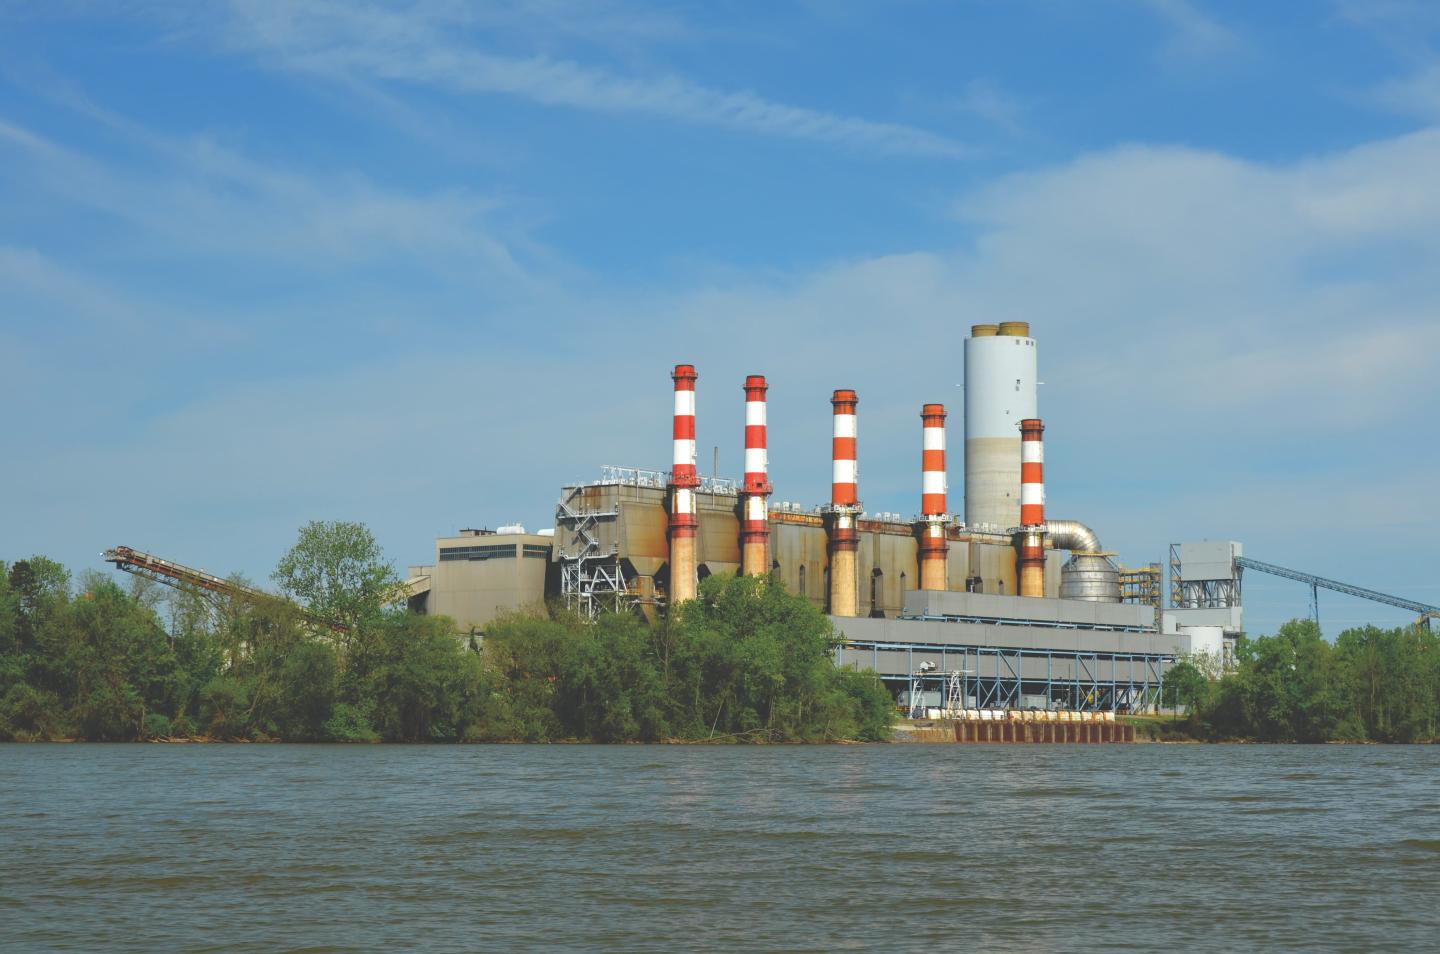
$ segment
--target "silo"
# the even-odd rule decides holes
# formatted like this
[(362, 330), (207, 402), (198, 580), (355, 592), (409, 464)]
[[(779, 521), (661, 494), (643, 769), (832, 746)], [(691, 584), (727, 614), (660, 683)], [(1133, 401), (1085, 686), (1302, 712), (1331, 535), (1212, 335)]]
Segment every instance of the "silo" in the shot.
[(965, 521), (968, 526), (992, 525), (1003, 531), (1020, 526), (1021, 438), (1019, 423), (1026, 418), (1038, 418), (1036, 345), (1026, 322), (974, 325), (964, 347), (965, 429)]

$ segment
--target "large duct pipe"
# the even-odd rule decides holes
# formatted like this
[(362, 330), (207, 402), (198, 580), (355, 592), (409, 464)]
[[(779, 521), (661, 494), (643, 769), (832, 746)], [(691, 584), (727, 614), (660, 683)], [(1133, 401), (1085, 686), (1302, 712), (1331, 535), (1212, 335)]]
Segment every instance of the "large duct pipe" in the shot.
[(1020, 528), (1015, 537), (1018, 551), (1019, 594), (1024, 597), (1044, 597), (1045, 590), (1043, 447), (1043, 423), (1034, 417), (1020, 421), (1021, 441)]
[(833, 411), (832, 468), (832, 498), (826, 512), (830, 541), (830, 613), (839, 616), (856, 616), (858, 612), (858, 585), (857, 564), (858, 538), (857, 521), (862, 510), (858, 497), (857, 434), (857, 415), (858, 397), (852, 389), (835, 390), (831, 400)]
[(764, 375), (749, 375), (746, 380), (744, 475), (742, 485), (741, 562), (743, 575), (764, 576), (769, 572), (768, 542), (769, 538), (768, 497), (772, 490), (768, 477), (768, 463), (766, 405), (767, 384)]
[(1083, 523), (1069, 520), (1051, 520), (1044, 523), (1044, 530), (1050, 537), (1053, 547), (1075, 553), (1099, 553), (1104, 551), (1094, 531)]
[(697, 568), (696, 537), (698, 525), (696, 491), (700, 483), (696, 464), (695, 385), (698, 376), (693, 365), (676, 365), (672, 375), (674, 390), (673, 454), (670, 484), (671, 506), (669, 529), (670, 536), (669, 599), (672, 606), (697, 596)]
[(921, 519), (916, 523), (920, 576), (920, 590), (948, 590), (948, 570), (947, 566), (948, 544), (946, 533), (948, 521), (946, 491), (945, 428), (946, 412), (943, 404), (925, 404), (922, 409), (922, 496)]
[(1016, 427), (1022, 419), (1037, 417), (1037, 346), (1025, 322), (1007, 322), (996, 325), (974, 325), (964, 347), (965, 380), (965, 523), (972, 529), (993, 528), (1000, 531), (1023, 525), (1020, 516), (1020, 437)]

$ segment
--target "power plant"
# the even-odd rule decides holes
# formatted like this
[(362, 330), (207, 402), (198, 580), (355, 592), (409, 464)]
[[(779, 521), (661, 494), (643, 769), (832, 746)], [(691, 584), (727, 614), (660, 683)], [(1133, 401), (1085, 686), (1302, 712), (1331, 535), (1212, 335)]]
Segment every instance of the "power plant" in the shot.
[[(450, 616), (461, 630), (479, 634), (501, 614), (557, 603), (590, 618), (604, 611), (634, 611), (653, 619), (697, 595), (700, 581), (710, 575), (771, 576), (827, 614), (843, 641), (836, 651), (837, 665), (874, 669), (913, 715), (943, 714), (963, 719), (1103, 717), (1158, 708), (1165, 671), (1180, 658), (1201, 656), (1217, 669), (1229, 666), (1234, 639), (1243, 632), (1242, 573), (1248, 568), (1309, 584), (1316, 618), (1320, 587), (1412, 610), (1427, 621), (1440, 615), (1435, 607), (1246, 558), (1238, 541), (1171, 543), (1167, 568), (1158, 563), (1135, 568), (1120, 567), (1089, 525), (1045, 513), (1044, 426), (1037, 403), (1037, 343), (1025, 321), (974, 325), (964, 345), (964, 517), (949, 512), (944, 404), (921, 404), (919, 507), (914, 517), (864, 511), (859, 485), (859, 393), (842, 387), (831, 394), (831, 490), (828, 504), (810, 506), (774, 497), (769, 475), (766, 377), (753, 373), (742, 382), (744, 474), (740, 482), (700, 474), (697, 464), (697, 367), (674, 365), (670, 471), (602, 466), (599, 479), (561, 487), (552, 526), (530, 534), (519, 525), (467, 530), (436, 540), (434, 563), (409, 567), (404, 592), (413, 610)], [(104, 553), (118, 568), (164, 582), (247, 599), (265, 596), (128, 546)], [(968, 740), (1119, 740), (1119, 731), (1014, 727), (969, 731)]]
[[(964, 519), (949, 512), (944, 404), (921, 404), (919, 506), (915, 517), (865, 511), (859, 481), (861, 397), (853, 388), (832, 391), (831, 499), (819, 507), (772, 499), (767, 439), (767, 379), (755, 373), (743, 381), (744, 471), (740, 483), (698, 472), (696, 394), (700, 373), (692, 363), (673, 367), (672, 465), (668, 473), (606, 465), (598, 480), (562, 487), (553, 526), (534, 536), (515, 526), (438, 540), (435, 564), (409, 568), (413, 608), (452, 615), (462, 626), (481, 630), (500, 613), (556, 600), (583, 614), (630, 609), (654, 618), (697, 594), (700, 580), (713, 574), (771, 575), (829, 615), (845, 641), (836, 654), (839, 665), (874, 668), (912, 710), (1139, 711), (1157, 706), (1163, 673), (1177, 658), (1202, 650), (1223, 661), (1226, 640), (1242, 630), (1234, 567), (1224, 569), (1236, 587), (1211, 586), (1187, 605), (1163, 609), (1160, 565), (1131, 570), (1119, 568), (1091, 528), (1075, 520), (1049, 520), (1045, 512), (1043, 424), (1037, 409), (1037, 343), (1025, 321), (974, 325), (964, 347)], [(540, 550), (546, 540), (549, 572), (516, 574), (514, 567)]]

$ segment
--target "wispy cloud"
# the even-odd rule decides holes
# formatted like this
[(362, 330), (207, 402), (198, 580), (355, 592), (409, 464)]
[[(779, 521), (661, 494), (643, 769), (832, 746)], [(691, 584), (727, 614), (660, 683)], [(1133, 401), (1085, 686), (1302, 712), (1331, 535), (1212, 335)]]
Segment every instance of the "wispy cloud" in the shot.
[(1382, 83), (1372, 91), (1371, 96), (1374, 102), (1389, 110), (1433, 123), (1440, 123), (1440, 60), (1422, 67), (1409, 74), (1393, 78)]
[(1171, 31), (1171, 38), (1166, 51), (1169, 56), (1192, 60), (1206, 60), (1232, 55), (1245, 49), (1245, 41), (1237, 32), (1205, 12), (1192, 0), (1138, 0), (1141, 4), (1164, 22)]
[(989, 78), (978, 78), (968, 81), (958, 94), (951, 99), (951, 105), (961, 111), (975, 116), (1012, 134), (1021, 132), (1028, 104), (1002, 87), (998, 82)]
[(645, 117), (774, 137), (826, 143), (881, 154), (960, 159), (973, 154), (969, 146), (925, 129), (781, 102), (752, 91), (714, 88), (673, 73), (627, 77), (608, 68), (544, 54), (522, 56), (502, 54), (466, 42), (456, 31), (445, 31), (445, 19), (428, 6), (399, 12), (360, 4), (245, 3), (238, 3), (224, 27), (223, 41), (271, 66), (332, 79), (423, 85), (456, 93), (513, 96), (546, 106)]
[(527, 277), (511, 245), (487, 225), (500, 206), (494, 199), (457, 189), (419, 195), (386, 189), (355, 173), (307, 174), (263, 164), (206, 136), (166, 138), (102, 113), (106, 122), (145, 150), (149, 162), (133, 168), (73, 149), (0, 117), (0, 158), (8, 154), (11, 169), (22, 169), (29, 185), (74, 206), (100, 211), (128, 224), (127, 242), (160, 246), (187, 256), (202, 252), (243, 253), (249, 257), (283, 261), (300, 268), (323, 268), (397, 256), (421, 257), (439, 252), (466, 260), (486, 273), (520, 283)]

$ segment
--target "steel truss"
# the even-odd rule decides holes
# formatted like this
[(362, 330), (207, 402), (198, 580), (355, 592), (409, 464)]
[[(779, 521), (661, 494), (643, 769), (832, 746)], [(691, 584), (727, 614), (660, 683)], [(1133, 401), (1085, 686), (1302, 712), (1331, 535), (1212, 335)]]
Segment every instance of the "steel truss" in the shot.
[(595, 533), (600, 522), (618, 519), (618, 510), (600, 511), (577, 509), (574, 505), (583, 488), (572, 487), (568, 496), (557, 502), (556, 515), (557, 535), (563, 535), (557, 541), (557, 560), (559, 564), (561, 596), (566, 606), (592, 619), (604, 610), (620, 610), (634, 600), (624, 570), (617, 557), (616, 546), (604, 548)]
[[(892, 689), (909, 688), (913, 707), (922, 692), (939, 690), (948, 708), (951, 699), (963, 702), (960, 708), (981, 709), (1022, 708), (1022, 696), (1042, 696), (1049, 702), (1044, 708), (1083, 711), (1139, 712), (1159, 709), (1164, 672), (1177, 661), (1176, 656), (1165, 654), (1085, 652), (939, 644), (848, 641), (836, 653), (836, 663), (863, 662), (865, 653), (871, 654), (871, 666)], [(905, 652), (905, 672), (888, 674), (880, 670), (881, 653)], [(1025, 674), (1025, 659), (1045, 659), (1045, 677)], [(916, 653), (939, 658), (935, 669), (925, 673), (917, 669)], [(1055, 676), (1055, 663), (1070, 664), (1071, 678)]]

